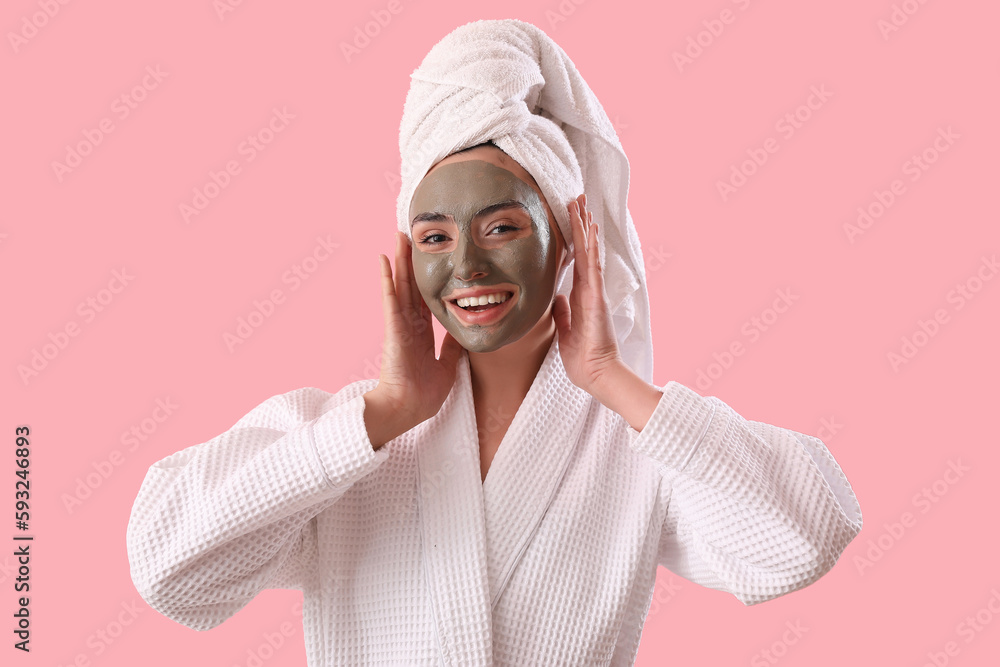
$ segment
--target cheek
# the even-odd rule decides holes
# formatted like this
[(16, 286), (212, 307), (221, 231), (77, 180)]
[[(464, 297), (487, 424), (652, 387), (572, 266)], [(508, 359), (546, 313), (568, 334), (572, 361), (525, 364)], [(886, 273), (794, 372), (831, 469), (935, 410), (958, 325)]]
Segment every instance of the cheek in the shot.
[(543, 277), (547, 272), (548, 267), (552, 260), (553, 250), (549, 244), (536, 237), (525, 239), (523, 243), (512, 249), (507, 259), (507, 264), (516, 275), (521, 275), (524, 279), (529, 280), (533, 283)]
[(447, 278), (446, 266), (447, 262), (443, 255), (431, 255), (423, 253), (413, 255), (412, 260), (414, 276), (419, 291), (425, 302), (433, 306), (434, 302), (438, 300)]
[(419, 276), (417, 276), (417, 285), (418, 291), (424, 302), (429, 305), (433, 302), (433, 298), (430, 292), (429, 287), (426, 282), (421, 280)]

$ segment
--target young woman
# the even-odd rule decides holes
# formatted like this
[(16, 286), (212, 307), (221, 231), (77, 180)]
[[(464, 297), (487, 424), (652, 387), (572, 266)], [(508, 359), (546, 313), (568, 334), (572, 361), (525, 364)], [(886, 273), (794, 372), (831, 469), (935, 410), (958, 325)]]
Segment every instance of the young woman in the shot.
[[(485, 65), (466, 95), (451, 73), (496, 60), (569, 83), (575, 94), (592, 95), (564, 59), (553, 73), (554, 44), (535, 27), (516, 21), (485, 21), (461, 27), (438, 45), (415, 75), (401, 130), (404, 173), (394, 267), (381, 255), (385, 339), (380, 378), (352, 383), (334, 394), (308, 388), (272, 397), (212, 441), (184, 449), (151, 467), (137, 498), (128, 529), (129, 556), (136, 588), (154, 609), (194, 629), (208, 629), (224, 621), (267, 587), (302, 589), (309, 665), (451, 664), (456, 665), (630, 665), (634, 660), (659, 565), (702, 585), (728, 592), (752, 605), (807, 586), (828, 571), (862, 526), (859, 506), (843, 473), (822, 442), (813, 437), (744, 419), (717, 398), (705, 398), (675, 382), (652, 385), (644, 279), (630, 251), (638, 247), (628, 210), (614, 205), (615, 187), (627, 188), (627, 173), (585, 155), (615, 143), (587, 144), (578, 128), (611, 128), (599, 105), (565, 104), (569, 114), (588, 108), (598, 120), (552, 130), (526, 112), (552, 123), (557, 100), (527, 86), (505, 103), (506, 84)], [(594, 193), (608, 224), (588, 211), (587, 198), (559, 194), (582, 183)], [(460, 138), (440, 141), (414, 115), (442, 120)], [(468, 114), (468, 101), (483, 92), (499, 105)], [(447, 329), (439, 357), (435, 354), (432, 315)], [(456, 101), (463, 112), (451, 115), (442, 99)], [(604, 167), (581, 169), (581, 157)]]
[[(397, 233), (397, 281), (394, 285), (387, 258), (383, 263), (385, 347), (379, 385), (365, 396), (369, 435), (375, 449), (436, 414), (453, 387), (458, 356), (464, 347), (468, 352), (477, 424), (491, 425), (478, 430), (483, 481), (510, 421), (527, 393), (560, 327), (560, 353), (569, 379), (626, 418), (638, 432), (660, 400), (660, 391), (636, 376), (621, 360), (607, 309), (592, 213), (587, 212), (585, 194), (568, 206), (573, 225), (576, 268), (571, 303), (563, 294), (554, 300), (557, 272), (569, 265), (566, 244), (533, 177), (492, 144), (485, 144), (453, 154), (433, 167), (417, 189), (411, 208), (414, 248), (403, 233)], [(431, 319), (431, 313), (448, 329), (440, 359), (436, 359)], [(468, 305), (460, 299), (487, 298), (486, 304)], [(575, 311), (576, 325), (569, 324)]]

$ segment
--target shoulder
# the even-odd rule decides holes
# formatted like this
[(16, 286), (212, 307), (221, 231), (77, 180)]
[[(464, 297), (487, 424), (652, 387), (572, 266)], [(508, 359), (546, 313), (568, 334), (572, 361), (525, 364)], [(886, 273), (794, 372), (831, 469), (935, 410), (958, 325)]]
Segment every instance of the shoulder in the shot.
[(336, 408), (362, 396), (378, 384), (378, 379), (363, 379), (350, 383), (334, 393), (314, 387), (305, 387), (274, 395), (259, 404), (236, 423), (233, 428), (252, 427), (284, 430), (294, 425), (311, 421)]

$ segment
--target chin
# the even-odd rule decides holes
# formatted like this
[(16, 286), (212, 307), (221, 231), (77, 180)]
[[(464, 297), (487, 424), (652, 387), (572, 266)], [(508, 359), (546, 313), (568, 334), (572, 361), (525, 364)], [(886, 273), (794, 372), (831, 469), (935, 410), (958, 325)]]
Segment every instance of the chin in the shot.
[(470, 340), (465, 337), (461, 338), (455, 335), (455, 332), (451, 332), (453, 337), (455, 337), (463, 348), (470, 352), (479, 353), (488, 353), (496, 351), (520, 339), (523, 334), (513, 338), (509, 337), (499, 340), (495, 338)]
[(459, 341), (462, 347), (469, 352), (480, 353), (486, 353), (493, 352), (504, 347), (507, 343), (507, 341), (499, 343), (488, 341), (466, 341), (459, 339)]

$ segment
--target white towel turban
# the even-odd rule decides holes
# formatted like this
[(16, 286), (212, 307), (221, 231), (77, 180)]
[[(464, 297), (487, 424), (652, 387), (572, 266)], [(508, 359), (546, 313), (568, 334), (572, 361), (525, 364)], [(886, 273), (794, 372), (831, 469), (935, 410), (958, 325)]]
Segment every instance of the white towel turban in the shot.
[[(410, 237), (408, 211), (415, 189), (428, 170), (447, 155), (490, 140), (533, 176), (552, 210), (570, 251), (573, 247), (567, 204), (584, 192), (603, 239), (600, 252), (613, 322), (623, 360), (644, 380), (652, 382), (652, 350), (648, 294), (639, 239), (627, 207), (629, 163), (607, 114), (566, 53), (539, 28), (522, 20), (480, 20), (455, 29), (434, 46), (413, 74), (400, 125), (401, 188), (397, 203), (398, 228)], [(572, 265), (558, 277), (557, 291), (568, 295), (572, 286)]]

